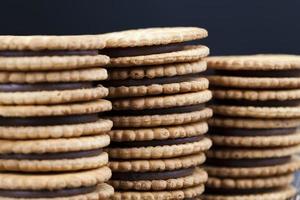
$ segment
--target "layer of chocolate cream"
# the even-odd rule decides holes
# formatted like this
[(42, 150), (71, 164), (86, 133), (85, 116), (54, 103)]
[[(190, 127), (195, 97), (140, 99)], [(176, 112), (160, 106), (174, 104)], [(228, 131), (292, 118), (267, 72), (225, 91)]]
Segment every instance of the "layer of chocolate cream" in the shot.
[(299, 70), (293, 69), (295, 70), (264, 70), (266, 71), (260, 70), (262, 71), (258, 70), (215, 70), (215, 74), (217, 75), (228, 76), (247, 77), (288, 77), (300, 77), (300, 68)]
[(162, 45), (150, 46), (135, 47), (117, 48), (108, 48), (100, 50), (99, 51), (100, 54), (108, 55), (109, 57), (114, 58), (120, 57), (139, 56), (155, 54), (168, 53), (173, 52), (180, 51), (184, 49), (184, 43), (175, 43), (173, 44)]
[(195, 80), (202, 76), (199, 74), (191, 74), (187, 75), (183, 75), (170, 77), (150, 78), (136, 79), (118, 80), (112, 81), (114, 80), (109, 80), (105, 82), (103, 82), (103, 85), (109, 87), (129, 86), (146, 86), (156, 84), (165, 84), (176, 83), (187, 82)]
[(285, 164), (291, 161), (291, 156), (284, 156), (286, 157), (272, 158), (252, 159), (224, 159), (212, 158), (208, 158), (206, 162), (207, 165), (223, 167), (261, 167), (268, 166)]
[(90, 157), (94, 157), (99, 155), (103, 152), (102, 149), (93, 149), (91, 150), (85, 150), (72, 152), (68, 152), (48, 153), (40, 153), (20, 154), (16, 153), (4, 154), (0, 154), (0, 161), (1, 159), (10, 160), (8, 159), (17, 160), (51, 160), (70, 159), (83, 158)]
[(287, 135), (295, 133), (297, 130), (297, 128), (284, 128), (264, 129), (254, 129), (236, 128), (214, 127), (210, 127), (209, 134), (215, 135), (232, 136), (237, 136), (241, 137), (246, 136), (270, 136)]
[(1, 197), (29, 199), (46, 198), (55, 198), (70, 197), (85, 194), (91, 193), (95, 191), (96, 187), (97, 186), (89, 186), (89, 187), (69, 188), (57, 190), (10, 190), (0, 189), (0, 199)]
[(40, 117), (42, 116), (34, 117), (0, 117), (0, 126), (41, 126), (60, 125), (75, 124), (84, 123), (88, 123), (95, 122), (99, 119), (98, 114), (81, 114), (83, 115), (78, 115), (58, 116), (52, 116)]
[(0, 51), (0, 57), (25, 57), (52, 56), (72, 56), (76, 55), (80, 56), (91, 55), (98, 55), (98, 50), (48, 50), (36, 51), (24, 50), (20, 51), (14, 50), (8, 50), (4, 51)]
[(61, 83), (42, 83), (24, 84), (20, 84), (10, 83), (0, 84), (0, 92), (21, 92), (40, 91), (45, 91), (64, 90), (73, 90), (80, 89), (93, 88), (93, 83), (91, 82), (73, 82), (75, 83), (69, 82), (63, 82)]
[(181, 169), (169, 171), (151, 172), (113, 172), (112, 175), (112, 180), (134, 181), (145, 180), (161, 180), (174, 179), (192, 175), (194, 171), (194, 168), (184, 168), (186, 169)]
[(172, 139), (160, 140), (153, 140), (143, 141), (125, 142), (111, 142), (110, 147), (126, 148), (129, 147), (144, 147), (155, 146), (174, 145), (189, 143), (197, 142), (203, 139), (205, 137), (201, 135), (197, 136), (189, 137)]
[(286, 106), (284, 107), (300, 106), (300, 99), (294, 100), (270, 100), (260, 101), (242, 100), (224, 99), (216, 99), (218, 100), (214, 100), (214, 104), (219, 105), (223, 105), (242, 106), (247, 106), (266, 107), (279, 107)]
[(133, 116), (152, 115), (158, 115), (175, 114), (186, 113), (198, 111), (202, 110), (205, 108), (205, 104), (197, 104), (195, 105), (188, 106), (174, 107), (168, 108), (154, 109), (136, 110), (113, 110), (107, 113), (108, 115), (115, 116)]

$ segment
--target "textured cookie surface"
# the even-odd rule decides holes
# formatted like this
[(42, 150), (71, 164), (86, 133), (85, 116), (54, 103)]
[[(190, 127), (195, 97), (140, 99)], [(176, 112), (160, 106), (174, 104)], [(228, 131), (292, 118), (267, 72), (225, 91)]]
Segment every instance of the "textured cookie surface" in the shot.
[(72, 69), (89, 68), (103, 66), (109, 64), (109, 57), (103, 55), (89, 56), (77, 56), (53, 56), (49, 57), (45, 56), (41, 57), (1, 57), (0, 62), (0, 70), (3, 71), (48, 71), (67, 70)]
[(38, 35), (28, 36), (14, 36), (9, 35), (5, 36), (0, 36), (0, 50), (58, 50), (73, 50), (96, 49), (101, 49), (105, 47), (105, 41), (98, 35), (76, 35), (54, 36), (56, 35), (50, 36), (42, 36)]
[(262, 129), (269, 128), (284, 128), (297, 127), (300, 125), (300, 121), (298, 118), (286, 119), (259, 119), (239, 118), (222, 118), (216, 117), (214, 118), (209, 120), (209, 125), (213, 126), (222, 127), (244, 128), (248, 128), (250, 129), (252, 128), (257, 129), (264, 128)]
[(135, 116), (117, 116), (109, 117), (109, 119), (113, 121), (114, 125), (114, 127), (149, 127), (162, 126), (175, 125), (179, 125), (203, 121), (211, 117), (212, 117), (212, 111), (210, 108), (206, 108), (199, 111), (190, 112), (186, 113), (170, 114), (159, 115), (159, 114), (155, 115)]
[(177, 138), (190, 137), (205, 134), (208, 130), (208, 126), (206, 122), (196, 122), (194, 123), (177, 126), (155, 127), (151, 128), (133, 129), (114, 129), (108, 132), (110, 136), (112, 141), (118, 141), (116, 142), (127, 141), (136, 141), (155, 140), (159, 140), (173, 138)]
[(206, 186), (210, 188), (215, 188), (236, 189), (245, 189), (266, 188), (271, 188), (282, 187), (290, 184), (293, 180), (293, 175), (291, 174), (287, 174), (289, 175), (278, 175), (273, 177), (249, 178), (241, 178), (237, 179), (227, 178), (219, 178), (210, 176), (207, 181)]
[(113, 100), (112, 102), (114, 111), (115, 110), (141, 110), (146, 109), (167, 108), (174, 107), (185, 106), (204, 103), (208, 101), (212, 98), (212, 94), (209, 90), (205, 90), (203, 91), (195, 92), (191, 93), (179, 94), (163, 96), (148, 97), (144, 97), (125, 99), (121, 99)]
[(300, 162), (299, 158), (295, 157), (293, 157), (293, 158), (290, 162), (283, 164), (270, 166), (258, 167), (225, 167), (213, 166), (209, 165), (205, 166), (205, 170), (212, 176), (219, 177), (230, 177), (234, 178), (245, 177), (261, 177), (276, 176), (276, 175), (293, 173), (296, 171), (300, 169)]
[(114, 68), (110, 68), (108, 69), (109, 75), (108, 79), (111, 80), (116, 80), (135, 79), (152, 78), (169, 77), (181, 75), (194, 74), (202, 72), (206, 70), (207, 66), (205, 61), (201, 60), (198, 61), (185, 63), (178, 63), (162, 65), (149, 66), (145, 68), (146, 67), (142, 67)]
[(214, 69), (231, 70), (280, 70), (299, 69), (300, 67), (300, 57), (295, 55), (252, 55), (248, 56), (222, 56), (210, 57), (206, 59), (209, 67)]
[(0, 126), (0, 139), (31, 139), (54, 138), (69, 138), (82, 136), (89, 135), (94, 135), (103, 133), (109, 131), (112, 127), (112, 121), (104, 119), (100, 119), (95, 122), (86, 123), (72, 124), (65, 125), (43, 126), (26, 126), (22, 127), (6, 126)]
[(224, 195), (210, 194), (206, 194), (201, 197), (204, 200), (255, 200), (259, 199), (264, 200), (284, 200), (288, 199), (292, 197), (296, 194), (296, 189), (293, 187), (291, 186), (280, 189), (277, 189), (273, 191), (269, 192), (265, 192), (260, 194), (242, 195)]
[[(101, 200), (106, 200), (110, 198), (113, 195), (114, 191), (113, 187), (105, 183), (101, 183), (97, 185), (94, 191), (86, 194), (76, 195), (75, 196), (63, 197), (49, 198), (52, 200), (83, 200), (81, 199), (90, 200), (98, 199)], [(28, 200), (28, 198), (15, 198), (5, 197), (1, 197), (2, 200)], [(47, 199), (49, 199), (48, 197)]]
[(200, 186), (196, 186), (179, 190), (159, 191), (149, 191), (145, 192), (139, 191), (116, 191), (112, 198), (114, 200), (131, 200), (129, 199), (142, 200), (147, 199), (147, 200), (168, 199), (176, 199), (180, 200), (197, 197), (198, 196), (204, 192), (204, 185), (198, 185)]
[(211, 140), (207, 138), (204, 138), (200, 140), (195, 142), (174, 145), (154, 146), (144, 147), (122, 148), (115, 148), (111, 147), (107, 148), (108, 153), (111, 158), (130, 159), (138, 159), (136, 158), (145, 159), (152, 158), (156, 159), (161, 158), (169, 158), (187, 155), (197, 153), (199, 152), (208, 150), (211, 146), (212, 144)]
[(300, 150), (300, 144), (292, 146), (286, 147), (277, 147), (260, 149), (258, 148), (252, 149), (254, 148), (233, 148), (235, 149), (226, 148), (214, 149), (207, 152), (208, 157), (224, 159), (230, 158), (235, 159), (241, 159), (246, 158), (244, 159), (255, 158), (272, 158), (288, 156), (292, 155), (299, 152)]
[(190, 62), (197, 61), (209, 55), (209, 51), (208, 47), (200, 45), (194, 46), (188, 46), (184, 48), (184, 50), (167, 53), (155, 54), (140, 56), (123, 57), (115, 58), (111, 58), (110, 61), (109, 67), (125, 67), (134, 66), (149, 65), (153, 65), (168, 64), (173, 63)]
[(116, 189), (119, 190), (133, 190), (150, 191), (173, 190), (191, 187), (203, 184), (207, 181), (207, 174), (204, 170), (200, 169), (197, 168), (191, 175), (186, 176), (177, 178), (173, 178), (162, 180), (157, 179), (155, 180), (139, 180), (133, 181), (119, 180), (115, 180), (113, 179), (108, 182)]
[(108, 96), (108, 89), (104, 87), (99, 85), (99, 86), (92, 88), (88, 88), (64, 90), (41, 91), (14, 92), (0, 92), (0, 104), (5, 105), (39, 105), (56, 104), (60, 104), (76, 102), (81, 102), (94, 100), (102, 98)]
[(49, 106), (43, 105), (24, 105), (14, 106), (12, 105), (0, 106), (0, 116), (11, 117), (18, 117), (41, 116), (53, 116), (82, 114), (102, 112), (111, 110), (111, 102), (103, 99), (99, 99), (99, 100), (89, 102), (81, 103), (68, 104), (56, 105), (47, 105)]
[(7, 72), (9, 71), (4, 72), (4, 71), (0, 72), (0, 82), (3, 83), (44, 83), (49, 82), (47, 83), (64, 82), (71, 82), (94, 81), (98, 81), (107, 79), (108, 75), (106, 69), (102, 68), (93, 68), (89, 69), (79, 69), (59, 71), (36, 72)]
[(235, 106), (219, 105), (218, 105), (211, 106), (215, 114), (218, 114), (226, 116), (246, 117), (255, 118), (296, 118), (300, 117), (300, 107), (296, 106), (297, 107), (266, 107), (246, 106)]
[[(272, 89), (279, 88), (277, 89), (292, 88), (299, 88), (300, 86), (300, 81), (298, 78), (290, 77), (278, 77), (274, 78), (266, 77), (241, 77), (229, 76), (213, 75), (208, 77), (209, 81), (210, 81), (211, 85), (227, 87), (240, 88), (250, 88), (255, 89), (253, 88), (262, 89)], [(255, 73), (252, 75), (255, 76)]]
[(5, 182), (3, 181), (0, 184), (0, 189), (19, 190), (41, 190), (46, 189), (50, 190), (68, 188), (76, 188), (84, 186), (90, 186), (107, 181), (111, 176), (111, 170), (107, 167), (100, 168), (86, 171), (82, 171), (69, 173), (53, 174), (49, 175), (45, 174), (20, 174), (4, 173), (0, 173), (1, 180), (6, 180)]
[(208, 33), (205, 29), (194, 27), (174, 27), (172, 28), (153, 28), (139, 29), (123, 31), (111, 33), (103, 34), (104, 40), (105, 38), (107, 48), (122, 47), (148, 46), (153, 45), (161, 45), (165, 44), (182, 42), (207, 37)]
[(199, 165), (203, 163), (206, 159), (206, 158), (203, 152), (195, 154), (175, 158), (161, 159), (148, 159), (142, 160), (144, 159), (134, 160), (115, 160), (111, 159), (109, 165), (112, 171), (127, 172), (133, 171), (134, 172), (142, 172), (172, 170), (194, 167)]
[(208, 84), (209, 84), (207, 79), (202, 77), (198, 77), (200, 78), (194, 78), (190, 80), (187, 80), (170, 83), (154, 84), (147, 85), (129, 86), (125, 86), (108, 87), (109, 89), (109, 97), (113, 98), (128, 97), (144, 96), (153, 95), (166, 95), (182, 93), (195, 92), (208, 89)]

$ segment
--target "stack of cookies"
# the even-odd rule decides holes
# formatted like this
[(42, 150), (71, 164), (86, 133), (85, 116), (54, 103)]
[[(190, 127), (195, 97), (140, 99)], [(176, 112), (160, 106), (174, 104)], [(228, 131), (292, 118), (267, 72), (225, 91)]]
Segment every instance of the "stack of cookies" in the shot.
[(108, 95), (108, 89), (100, 85), (95, 85), (93, 81), (99, 81), (107, 78), (107, 71), (100, 67), (108, 64), (109, 60), (108, 56), (98, 55), (98, 50), (104, 47), (105, 43), (97, 36), (0, 36), (0, 147), (0, 199), (6, 200), (19, 199), (108, 199), (113, 193), (113, 188), (105, 183), (111, 176), (111, 170), (107, 167), (108, 155), (101, 149), (110, 144), (109, 135), (105, 134), (112, 128), (112, 121), (98, 118), (98, 113), (110, 110), (112, 105), (109, 101), (102, 99)]
[(300, 133), (298, 129), (300, 125), (300, 57), (289, 55), (256, 55), (252, 56), (235, 56), (211, 57), (207, 59), (208, 67), (215, 70), (215, 74), (209, 77), (214, 97), (213, 105), (214, 117), (210, 122), (211, 128), (209, 133), (215, 147), (208, 152), (207, 170), (210, 178), (207, 183), (206, 193), (202, 198), (208, 200), (283, 200), (291, 198), (295, 193), (295, 189), (291, 185), (293, 178), (293, 173), (300, 168), (300, 160), (294, 155), (300, 151)]
[(201, 45), (188, 46), (185, 42), (206, 37), (207, 31), (200, 28), (151, 28), (106, 34), (107, 48), (100, 52), (111, 57), (111, 63), (108, 68), (109, 80), (105, 84), (110, 90), (109, 96), (114, 109), (106, 115), (114, 122), (114, 127), (110, 134), (112, 142), (107, 150), (110, 157), (110, 166), (113, 172), (111, 183), (116, 191), (113, 199), (195, 199), (204, 191), (204, 184), (207, 180), (207, 174), (200, 166), (205, 160), (204, 152), (210, 148), (212, 142), (204, 136), (208, 129), (206, 120), (212, 116), (212, 110), (205, 107), (205, 103), (211, 99), (211, 93), (208, 89), (208, 80), (201, 76), (201, 72), (206, 71), (206, 62), (202, 59), (209, 54), (209, 49)]

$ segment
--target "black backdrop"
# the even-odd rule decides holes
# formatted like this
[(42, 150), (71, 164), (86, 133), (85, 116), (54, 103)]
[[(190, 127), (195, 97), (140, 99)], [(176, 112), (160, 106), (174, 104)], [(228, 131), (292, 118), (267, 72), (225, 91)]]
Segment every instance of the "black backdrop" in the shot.
[(17, 35), (40, 34), (78, 34), (99, 33), (119, 30), (131, 28), (135, 28), (159, 26), (200, 26), (208, 29), (209, 33), (209, 38), (204, 41), (211, 49), (211, 54), (236, 54), (259, 53), (300, 53), (300, 26), (299, 22), (300, 18), (300, 0), (286, 0), (282, 1), (278, 0), (47, 0), (0, 0), (0, 34), (13, 34)]

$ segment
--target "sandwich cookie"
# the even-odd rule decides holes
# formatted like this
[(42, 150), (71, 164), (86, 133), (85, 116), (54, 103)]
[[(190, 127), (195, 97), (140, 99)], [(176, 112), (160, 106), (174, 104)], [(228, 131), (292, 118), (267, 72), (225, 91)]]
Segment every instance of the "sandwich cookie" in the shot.
[[(108, 95), (108, 89), (100, 85), (95, 84), (93, 81), (99, 80), (103, 80), (107, 78), (107, 73), (105, 69), (98, 69), (65, 71), (63, 72), (36, 72), (32, 73), (16, 72), (8, 72), (0, 73), (0, 76), (4, 76), (4, 80), (0, 83), (0, 104), (5, 105), (14, 104), (14, 105), (53, 104), (88, 101), (102, 98)], [(14, 81), (16, 79), (16, 83), (10, 81)], [(70, 80), (74, 77), (74, 80)]]
[(102, 133), (111, 129), (112, 123), (110, 120), (100, 119), (98, 115), (99, 112), (103, 112), (111, 110), (111, 102), (101, 99), (99, 100), (82, 103), (55, 105), (37, 105), (33, 106), (29, 105), (17, 106), (0, 106), (0, 138), (11, 139), (26, 139), (47, 138), (70, 137), (97, 134)]
[(157, 65), (161, 64), (196, 61), (208, 55), (210, 50), (204, 46), (188, 46), (183, 43), (184, 42), (207, 37), (207, 31), (204, 29), (193, 27), (175, 27), (173, 28), (153, 28), (132, 30), (103, 34), (103, 39), (106, 40), (106, 49), (100, 50), (100, 54), (108, 55), (111, 59), (110, 67), (120, 67), (146, 65)]
[(66, 139), (62, 138), (58, 139), (28, 140), (0, 140), (1, 147), (0, 148), (0, 167), (1, 171), (15, 171), (38, 172), (61, 171), (73, 171), (90, 169), (102, 167), (108, 163), (108, 155), (102, 149), (110, 144), (110, 140), (108, 135), (103, 134), (101, 135)]
[[(115, 69), (113, 68), (109, 70), (109, 73), (112, 73), (110, 80), (104, 82), (104, 86), (108, 87), (110, 92), (109, 97), (113, 98), (156, 95), (195, 92), (203, 90), (208, 89), (208, 81), (206, 78), (202, 77), (200, 73), (206, 70), (206, 64), (203, 60), (191, 63), (175, 64), (171, 64), (164, 66), (151, 67), (151, 69), (132, 68), (122, 69)], [(118, 77), (114, 79), (114, 77)]]
[(108, 113), (110, 119), (114, 122), (114, 127), (150, 127), (170, 125), (175, 125), (191, 123), (201, 121), (211, 117), (212, 113), (211, 109), (205, 107), (204, 103), (211, 99), (211, 91), (206, 90), (198, 92), (163, 96), (146, 97), (122, 99), (117, 99), (112, 101), (114, 111)]
[(94, 199), (107, 199), (112, 196), (114, 191), (112, 187), (104, 183), (111, 177), (111, 170), (107, 167), (101, 167), (101, 168), (85, 171), (81, 171), (69, 173), (45, 174), (22, 174), (0, 173), (0, 177), (2, 181), (0, 185), (1, 190), (0, 195), (1, 199), (5, 200), (30, 199), (50, 199), (73, 200), (85, 199), (89, 200)]
[(237, 88), (276, 89), (285, 89), (300, 88), (300, 82), (298, 78), (300, 75), (300, 57), (295, 55), (252, 55), (250, 56), (223, 56), (211, 57), (206, 59), (210, 68), (215, 70), (215, 74), (208, 77), (212, 85), (223, 87)]

